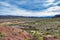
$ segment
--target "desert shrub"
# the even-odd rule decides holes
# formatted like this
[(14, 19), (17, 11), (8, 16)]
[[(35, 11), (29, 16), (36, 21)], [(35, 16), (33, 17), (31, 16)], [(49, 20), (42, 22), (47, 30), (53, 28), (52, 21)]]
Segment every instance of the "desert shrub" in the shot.
[(34, 35), (33, 36), (33, 40), (43, 40), (43, 38), (39, 31), (36, 31), (36, 30), (30, 34)]
[(5, 36), (5, 34), (1, 32), (0, 33), (0, 40), (2, 40)]

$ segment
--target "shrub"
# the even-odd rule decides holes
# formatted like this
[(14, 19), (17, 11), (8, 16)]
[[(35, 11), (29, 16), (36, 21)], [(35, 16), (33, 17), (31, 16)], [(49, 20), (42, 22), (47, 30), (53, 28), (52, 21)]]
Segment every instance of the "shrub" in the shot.
[(1, 32), (0, 33), (0, 40), (2, 40), (5, 36), (5, 34)]

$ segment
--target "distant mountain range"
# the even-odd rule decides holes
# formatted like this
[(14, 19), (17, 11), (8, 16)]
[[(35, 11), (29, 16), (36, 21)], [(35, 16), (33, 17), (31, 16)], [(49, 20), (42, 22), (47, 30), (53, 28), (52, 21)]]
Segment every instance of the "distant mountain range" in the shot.
[(55, 15), (54, 18), (60, 18), (60, 15)]
[(18, 18), (60, 18), (60, 15), (51, 16), (39, 17), (34, 17), (30, 16), (32, 17), (22, 16), (18, 16), (6, 15), (0, 15), (0, 19), (7, 19)]
[(24, 16), (17, 16), (5, 15), (0, 15), (0, 19), (6, 19), (10, 18), (8, 19), (17, 18), (24, 18)]

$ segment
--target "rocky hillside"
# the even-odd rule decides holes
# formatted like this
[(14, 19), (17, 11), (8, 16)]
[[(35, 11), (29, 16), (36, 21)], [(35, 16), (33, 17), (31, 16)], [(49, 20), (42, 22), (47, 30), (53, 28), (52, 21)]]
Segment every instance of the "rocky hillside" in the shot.
[(25, 31), (15, 27), (4, 27), (0, 26), (0, 40), (31, 40), (32, 38), (32, 36)]

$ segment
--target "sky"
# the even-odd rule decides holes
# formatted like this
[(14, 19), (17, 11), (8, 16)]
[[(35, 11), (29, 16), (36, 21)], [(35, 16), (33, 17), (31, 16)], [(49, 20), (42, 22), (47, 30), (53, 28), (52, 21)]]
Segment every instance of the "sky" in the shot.
[(0, 15), (9, 15), (22, 16), (28, 16), (39, 17), (50, 16), (54, 16), (60, 14), (60, 0), (0, 0)]

